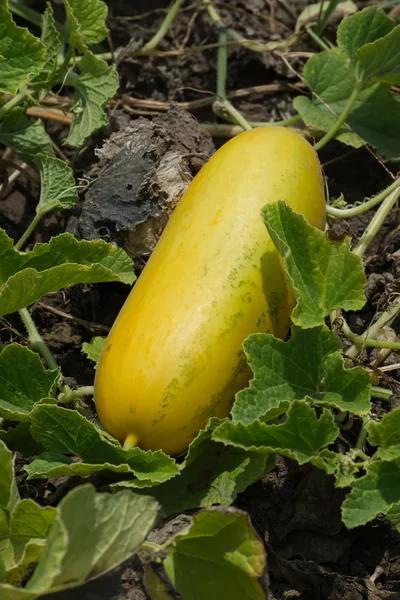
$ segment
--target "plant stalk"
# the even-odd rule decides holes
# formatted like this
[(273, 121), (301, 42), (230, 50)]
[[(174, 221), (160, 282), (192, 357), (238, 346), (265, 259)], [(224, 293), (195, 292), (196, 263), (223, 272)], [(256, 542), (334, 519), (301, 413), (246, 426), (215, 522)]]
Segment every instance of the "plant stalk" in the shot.
[(371, 419), (370, 415), (366, 415), (363, 419), (363, 423), (359, 432), (359, 433), (355, 447), (356, 448), (362, 450), (366, 441), (367, 436), (368, 432), (368, 425), (371, 421)]
[(400, 178), (395, 180), (392, 184), (385, 189), (380, 192), (375, 196), (369, 200), (357, 206), (351, 207), (353, 208), (340, 209), (327, 205), (326, 208), (327, 213), (333, 216), (341, 218), (347, 218), (355, 216), (364, 213), (383, 201), (392, 192), (399, 188), (400, 188)]
[(222, 26), (223, 26), (223, 23), (218, 13), (214, 7), (210, 0), (202, 0), (212, 21), (216, 24)]
[(22, 103), (25, 98), (27, 97), (27, 93), (25, 89), (23, 89), (0, 108), (0, 120), (2, 120), (6, 115), (7, 114), (17, 106)]
[(400, 195), (400, 187), (398, 184), (394, 191), (390, 193), (382, 203), (380, 207), (376, 212), (370, 223), (354, 248), (353, 253), (361, 258), (368, 247), (379, 231), (384, 221), (397, 201)]
[(321, 150), (324, 146), (336, 136), (345, 122), (353, 107), (362, 86), (362, 79), (356, 83), (356, 84), (354, 89), (337, 121), (331, 129), (314, 145), (314, 149), (317, 151)]
[(21, 250), (21, 249), (30, 237), (34, 231), (37, 226), (43, 215), (43, 213), (37, 213), (30, 224), (25, 231), (21, 237), (15, 244), (14, 246), (16, 250)]
[(141, 49), (138, 54), (146, 54), (154, 52), (158, 46), (161, 41), (163, 40), (176, 17), (181, 7), (185, 0), (174, 0), (176, 1), (172, 4), (158, 30), (155, 34)]
[(322, 50), (330, 50), (330, 48), (313, 30), (310, 24), (306, 24), (308, 25), (305, 25), (305, 29), (310, 37), (311, 37)]
[[(392, 304), (390, 308), (382, 314), (379, 318), (365, 333), (360, 336), (358, 336), (351, 331), (345, 320), (343, 320), (343, 332), (354, 344), (346, 351), (346, 355), (351, 358), (355, 358), (359, 355), (362, 348), (365, 344), (371, 346), (375, 339), (379, 334), (383, 327), (392, 323), (400, 312), (400, 296), (398, 296)], [(373, 347), (388, 348), (395, 350), (392, 345), (396, 342), (384, 341), (378, 341), (378, 345)]]
[(390, 400), (390, 399), (393, 394), (391, 390), (386, 389), (378, 387), (372, 386), (371, 389), (371, 396), (375, 398), (380, 399), (387, 401)]
[(46, 361), (50, 369), (58, 369), (58, 365), (55, 359), (47, 345), (44, 341), (39, 333), (33, 320), (27, 308), (24, 308), (19, 311), (20, 316), (24, 324), (28, 334), (31, 349), (39, 353)]
[(83, 386), (79, 388), (72, 390), (66, 386), (65, 386), (63, 391), (59, 394), (58, 398), (58, 402), (65, 404), (69, 404), (82, 397), (87, 396), (94, 396), (94, 386)]

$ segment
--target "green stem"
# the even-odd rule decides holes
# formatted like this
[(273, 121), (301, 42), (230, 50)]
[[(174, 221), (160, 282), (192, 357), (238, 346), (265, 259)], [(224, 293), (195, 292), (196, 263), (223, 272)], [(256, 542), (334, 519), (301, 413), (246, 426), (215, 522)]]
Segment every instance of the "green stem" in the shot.
[(305, 28), (310, 37), (316, 42), (318, 46), (320, 46), (322, 50), (330, 50), (330, 48), (312, 29), (310, 24), (306, 25), (305, 24)]
[(218, 49), (217, 62), (217, 95), (218, 99), (213, 103), (213, 109), (216, 114), (228, 120), (231, 116), (232, 121), (247, 130), (251, 130), (252, 127), (239, 111), (235, 108), (227, 98), (226, 93), (227, 61), (227, 49), (225, 44), (227, 39), (226, 30), (220, 31), (219, 40), (220, 45)]
[(302, 120), (300, 115), (295, 115), (285, 120), (284, 120), (272, 122), (249, 122), (252, 127), (278, 126), (282, 126), (283, 127), (292, 125), (297, 123), (301, 121)]
[(390, 390), (388, 390), (383, 388), (372, 386), (371, 389), (371, 396), (375, 398), (384, 400), (388, 401), (394, 393)]
[(357, 206), (350, 208), (344, 209), (340, 209), (327, 205), (326, 208), (327, 213), (333, 216), (341, 218), (347, 218), (355, 216), (364, 213), (383, 201), (390, 193), (394, 191), (400, 187), (400, 178), (395, 181), (389, 186), (385, 189), (369, 200)]
[(67, 81), (70, 75), (73, 80), (73, 76), (78, 77), (77, 73), (68, 72), (74, 64), (75, 58), (74, 53), (75, 49), (73, 44), (70, 44), (67, 52), (58, 70), (57, 75), (57, 83), (61, 84), (62, 86), (67, 84)]
[(202, 0), (213, 23), (223, 26), (223, 23), (218, 13), (212, 4), (210, 0)]
[[(113, 53), (111, 52), (106, 52), (102, 53), (94, 53), (95, 58), (106, 61), (112, 61), (114, 57)], [(78, 56), (70, 58), (69, 63), (68, 61), (69, 66), (73, 66), (75, 64), (79, 65), (79, 62), (85, 57), (83, 56)], [(64, 58), (58, 62), (60, 65), (64, 63)]]
[(40, 28), (42, 24), (42, 15), (37, 11), (22, 3), (18, 2), (14, 0), (9, 0), (9, 10), (13, 13), (23, 18), (27, 21)]
[[(394, 342), (386, 340), (377, 340), (372, 338), (371, 333), (371, 329), (367, 332), (368, 336), (363, 335), (361, 336), (354, 334), (343, 317), (341, 317), (342, 321), (342, 325), (341, 329), (346, 336), (355, 346), (361, 347), (385, 348), (390, 349), (394, 351), (400, 351), (400, 342)], [(346, 355), (348, 356), (355, 357), (350, 353), (350, 349), (346, 351)], [(382, 328), (380, 326), (379, 330)]]
[(341, 114), (336, 122), (328, 132), (314, 145), (314, 149), (317, 151), (321, 150), (324, 146), (336, 136), (345, 122), (350, 112), (353, 107), (362, 86), (362, 81), (358, 81)]
[(176, 17), (179, 11), (181, 6), (185, 0), (174, 0), (176, 1), (172, 4), (159, 28), (155, 34), (143, 47), (139, 52), (139, 54), (151, 53), (155, 51), (161, 41), (163, 40)]
[(23, 100), (27, 97), (27, 93), (24, 89), (17, 94), (7, 102), (0, 108), (0, 120), (2, 120), (7, 113), (8, 113), (17, 106), (22, 103)]
[(227, 65), (227, 49), (225, 45), (227, 39), (226, 30), (220, 32), (219, 39), (219, 43), (222, 45), (218, 47), (217, 60), (217, 95), (220, 100), (227, 100), (226, 91)]
[(397, 201), (400, 194), (400, 188), (398, 185), (394, 191), (389, 194), (376, 212), (370, 223), (363, 233), (363, 234), (354, 248), (353, 253), (360, 257), (362, 257), (368, 247), (379, 231), (384, 221)]
[(230, 116), (235, 123), (240, 126), (245, 130), (250, 130), (253, 128), (250, 124), (240, 112), (233, 106), (229, 100), (223, 100), (214, 104), (213, 108), (217, 115), (218, 114), (224, 118), (226, 118), (226, 112)]
[(370, 423), (371, 419), (370, 415), (368, 415), (363, 418), (363, 423), (360, 430), (355, 447), (362, 450), (364, 446), (367, 437), (368, 431), (368, 424)]
[(83, 386), (74, 390), (72, 390), (66, 386), (65, 386), (63, 391), (59, 394), (58, 398), (58, 402), (65, 404), (69, 404), (82, 397), (87, 396), (94, 396), (94, 386)]
[(58, 369), (58, 365), (50, 350), (47, 345), (44, 341), (39, 333), (33, 320), (27, 308), (24, 308), (19, 311), (20, 316), (24, 324), (27, 331), (30, 342), (31, 349), (39, 353), (46, 361), (50, 369)]
[(15, 244), (15, 246), (14, 246), (16, 250), (20, 250), (27, 241), (37, 226), (39, 222), (43, 215), (43, 213), (37, 213), (28, 227), (21, 237)]

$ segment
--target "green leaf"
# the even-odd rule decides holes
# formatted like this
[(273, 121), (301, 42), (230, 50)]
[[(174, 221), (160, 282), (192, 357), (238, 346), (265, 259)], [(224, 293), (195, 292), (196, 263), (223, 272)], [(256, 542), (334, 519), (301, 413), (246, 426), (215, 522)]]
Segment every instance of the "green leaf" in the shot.
[(46, 8), (42, 16), (42, 30), (41, 41), (46, 50), (45, 60), (37, 76), (33, 79), (32, 83), (33, 87), (42, 88), (43, 95), (47, 92), (50, 87), (57, 70), (57, 61), (61, 47), (61, 42), (54, 18), (53, 10), (51, 4), (48, 2)]
[(146, 564), (144, 568), (143, 584), (147, 593), (151, 600), (174, 600), (174, 598), (170, 592), (170, 587), (161, 577), (154, 569), (151, 564)]
[(24, 109), (17, 107), (5, 115), (3, 119), (0, 123), (0, 142), (14, 150), (20, 157), (23, 160), (32, 166), (35, 166), (35, 158), (38, 153), (51, 154), (53, 153), (50, 139), (45, 130), (41, 119), (30, 119), (26, 117)]
[[(160, 485), (149, 488), (143, 488), (143, 492), (152, 496), (158, 500), (166, 516), (193, 508), (206, 507), (216, 504), (228, 505), (233, 503), (239, 493), (243, 492), (247, 487), (262, 477), (266, 471), (266, 461), (269, 457), (268, 468), (273, 468), (276, 458), (261, 454), (249, 452), (236, 448), (227, 448), (222, 444), (215, 442), (211, 439), (212, 432), (221, 421), (217, 419), (211, 419), (209, 426), (200, 432), (190, 446), (180, 475)], [(135, 481), (125, 481), (113, 484), (111, 488), (135, 487)]]
[(279, 425), (269, 425), (256, 421), (247, 425), (230, 421), (224, 421), (213, 433), (213, 439), (222, 443), (255, 452), (277, 453), (295, 460), (300, 464), (310, 462), (318, 467), (333, 473), (334, 468), (332, 454), (324, 454), (320, 456), (320, 451), (336, 440), (339, 430), (335, 424), (333, 415), (329, 410), (324, 409), (319, 419), (313, 408), (305, 401), (294, 400), (288, 409), (286, 421)]
[[(136, 495), (126, 490), (115, 494), (96, 494), (95, 488), (89, 484), (74, 489), (61, 501), (57, 510), (57, 516), (38, 566), (27, 586), (28, 590), (37, 591), (49, 586), (49, 573), (51, 573), (51, 588), (56, 589), (65, 589), (82, 583), (86, 580), (95, 578), (111, 570), (130, 557), (144, 540), (156, 521), (158, 513), (158, 505), (151, 497)], [(64, 531), (66, 535), (67, 542), (63, 550), (57, 573), (54, 569), (54, 552), (59, 546)]]
[(0, 439), (0, 508), (6, 509), (10, 513), (19, 500), (19, 496), (14, 476), (14, 463), (12, 453), (7, 448), (4, 443)]
[(387, 461), (395, 460), (400, 458), (400, 408), (397, 408), (386, 414), (384, 416), (380, 422), (371, 421), (368, 428), (368, 441), (373, 446), (378, 446), (376, 456)]
[(14, 427), (10, 427), (6, 430), (0, 430), (0, 439), (3, 440), (6, 445), (10, 450), (19, 452), (26, 457), (31, 457), (39, 454), (44, 450), (32, 437), (29, 429), (30, 423), (25, 421), (19, 423)]
[(0, 0), (0, 92), (16, 94), (21, 84), (28, 83), (30, 78), (39, 72), (44, 61), (45, 49), (38, 39), (34, 36), (25, 28), (18, 27), (13, 20), (11, 14), (8, 10), (8, 0)]
[(283, 258), (297, 303), (292, 315), (292, 320), (295, 324), (305, 328), (310, 328), (323, 324), (326, 316), (336, 309), (355, 310), (361, 309), (365, 303), (364, 291), (366, 280), (361, 259), (351, 252), (349, 239), (333, 243), (328, 240), (325, 233), (309, 225), (302, 215), (296, 213), (284, 202), (280, 201), (263, 207), (262, 214), (269, 233), (278, 251)]
[(263, 544), (253, 530), (246, 514), (229, 509), (225, 511), (209, 510), (198, 513), (194, 516), (189, 532), (177, 536), (164, 562), (164, 568), (170, 580), (185, 600), (197, 600), (202, 597), (211, 600), (220, 600), (225, 597), (231, 600), (265, 600), (265, 594), (258, 580), (262, 575), (266, 565), (266, 561)]
[[(306, 125), (314, 129), (322, 131), (327, 131), (333, 127), (337, 121), (338, 115), (330, 109), (329, 105), (320, 104), (319, 102), (313, 103), (307, 96), (296, 96), (293, 101), (293, 105)], [(347, 125), (343, 125), (339, 131), (335, 138), (345, 144), (358, 148), (362, 146), (363, 142), (361, 138), (350, 130)]]
[(379, 39), (360, 48), (357, 53), (358, 61), (361, 69), (363, 80), (370, 82), (380, 81), (391, 84), (400, 84), (400, 25), (393, 29), (390, 33)]
[(387, 517), (391, 522), (394, 527), (400, 532), (400, 502), (397, 503), (391, 506), (387, 512)]
[[(168, 480), (179, 472), (174, 460), (160, 451), (145, 451), (139, 448), (124, 450), (118, 442), (100, 430), (92, 423), (75, 410), (71, 410), (56, 406), (41, 404), (34, 409), (31, 416), (32, 425), (31, 432), (36, 441), (40, 443), (46, 450), (57, 453), (77, 455), (86, 463), (97, 465), (119, 465), (128, 464), (138, 479), (158, 483)], [(99, 469), (95, 465), (94, 472)]]
[[(10, 544), (10, 548), (13, 555), (12, 563), (8, 565), (5, 580), (8, 584), (19, 587), (30, 577), (32, 571), (32, 567), (38, 562), (45, 546), (45, 539), (35, 538), (30, 540), (7, 540)], [(0, 594), (2, 599), (4, 597)]]
[(48, 244), (36, 244), (32, 251), (25, 253), (18, 252), (12, 245), (12, 240), (0, 229), (0, 283), (5, 284), (0, 287), (0, 315), (11, 313), (25, 307), (41, 298), (45, 294), (81, 283), (92, 283), (110, 281), (117, 281), (128, 284), (132, 283), (135, 277), (131, 260), (123, 250), (101, 240), (90, 242), (84, 240), (78, 241), (71, 235), (66, 233), (52, 238)]
[[(315, 95), (313, 102), (308, 98), (302, 96), (294, 98), (294, 106), (308, 126), (327, 131), (336, 123), (338, 115), (342, 113), (356, 84), (355, 68), (348, 61), (343, 53), (338, 48), (324, 52), (319, 53), (310, 58), (306, 64), (304, 71), (304, 79)], [(355, 147), (361, 147), (363, 140), (376, 148), (382, 156), (395, 157), (400, 154), (400, 106), (391, 93), (389, 85), (379, 83), (366, 88), (359, 93), (345, 124), (340, 130), (337, 136), (338, 140)]]
[(0, 416), (15, 421), (29, 421), (29, 414), (37, 402), (54, 396), (60, 375), (60, 370), (45, 370), (38, 354), (18, 344), (14, 343), (5, 348), (0, 354)]
[(40, 594), (38, 593), (31, 592), (23, 588), (16, 588), (13, 586), (6, 584), (0, 584), (0, 594), (2, 600), (35, 600), (39, 598)]
[(367, 372), (360, 367), (345, 370), (341, 352), (341, 342), (325, 325), (311, 329), (303, 329), (293, 326), (291, 339), (287, 342), (280, 340), (269, 334), (251, 334), (244, 343), (244, 349), (250, 366), (255, 376), (248, 388), (238, 392), (232, 411), (232, 417), (235, 422), (249, 423), (258, 419), (268, 420), (270, 410), (273, 416), (284, 413), (292, 400), (302, 400), (307, 397), (317, 404), (329, 406), (356, 414), (367, 414), (370, 408), (370, 394), (371, 380)]
[(372, 519), (379, 513), (386, 514), (389, 510), (400, 502), (400, 460), (395, 461), (386, 461), (372, 462), (367, 466), (366, 475), (354, 481), (352, 489), (342, 504), (342, 519), (344, 523), (349, 529), (365, 524)]
[(67, 19), (73, 32), (77, 31), (87, 45), (95, 44), (100, 42), (107, 37), (108, 31), (105, 25), (107, 17), (108, 9), (106, 4), (100, 0), (63, 0), (66, 8)]
[(51, 507), (42, 507), (30, 499), (22, 499), (15, 507), (10, 516), (10, 536), (15, 539), (22, 540), (29, 540), (32, 538), (47, 538), (56, 516), (57, 510)]
[(109, 463), (95, 464), (91, 463), (77, 462), (61, 454), (54, 452), (48, 452), (37, 456), (30, 464), (25, 466), (25, 470), (28, 474), (28, 479), (35, 479), (39, 478), (50, 479), (58, 477), (64, 477), (68, 476), (83, 477), (102, 471), (107, 471), (117, 473), (126, 473), (133, 475), (134, 473), (128, 464), (122, 464), (116, 465)]
[(36, 161), (39, 169), (41, 180), (41, 188), (40, 199), (36, 209), (37, 214), (43, 215), (50, 211), (71, 209), (78, 201), (78, 196), (72, 169), (63, 161), (53, 156), (38, 154)]
[(393, 21), (389, 19), (383, 10), (377, 7), (369, 7), (343, 20), (338, 28), (337, 35), (337, 43), (339, 48), (354, 62), (357, 57), (357, 51), (366, 44), (373, 42), (389, 33), (393, 29), (394, 25)]
[(82, 345), (82, 350), (84, 354), (86, 354), (87, 358), (97, 364), (106, 341), (106, 336), (96, 336), (91, 339), (90, 343), (84, 342)]
[(69, 134), (64, 143), (80, 147), (93, 132), (107, 125), (108, 121), (104, 108), (106, 104), (117, 92), (119, 83), (118, 76), (114, 66), (108, 66), (106, 62), (95, 57), (91, 52), (87, 51), (79, 63), (80, 74), (73, 73), (68, 76), (68, 84), (75, 88), (77, 95), (73, 110), (73, 118)]

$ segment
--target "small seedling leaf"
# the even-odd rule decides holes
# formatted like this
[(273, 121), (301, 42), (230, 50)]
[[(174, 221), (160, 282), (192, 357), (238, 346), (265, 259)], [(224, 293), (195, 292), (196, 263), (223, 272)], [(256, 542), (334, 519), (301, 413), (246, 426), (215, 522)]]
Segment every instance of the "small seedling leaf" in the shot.
[(309, 225), (302, 215), (296, 213), (284, 202), (280, 201), (265, 206), (262, 212), (265, 224), (274, 243), (284, 262), (297, 303), (292, 315), (292, 320), (295, 324), (304, 328), (310, 328), (323, 324), (326, 316), (336, 309), (355, 310), (362, 308), (365, 303), (364, 289), (366, 281), (361, 259), (350, 251), (349, 239), (333, 243), (328, 240), (325, 233)]
[(194, 516), (189, 532), (176, 537), (169, 553), (164, 562), (164, 568), (171, 582), (185, 600), (196, 600), (200, 598), (240, 600), (247, 598), (254, 600), (265, 600), (265, 594), (258, 579), (262, 576), (266, 563), (263, 544), (252, 528), (247, 515), (241, 512), (230, 509), (223, 512), (219, 510), (209, 510), (198, 513)]
[(41, 180), (41, 188), (40, 199), (35, 212), (42, 215), (50, 211), (59, 210), (66, 210), (71, 208), (79, 201), (72, 169), (63, 161), (53, 156), (39, 154), (36, 159), (36, 163), (39, 169)]
[(73, 146), (81, 146), (90, 135), (95, 131), (105, 126), (108, 122), (104, 107), (109, 100), (114, 96), (117, 91), (119, 82), (117, 73), (114, 66), (108, 66), (106, 62), (97, 58), (91, 52), (87, 51), (79, 63), (80, 74), (70, 80), (70, 84), (75, 88), (77, 95), (73, 110), (73, 118), (69, 134), (66, 140), (67, 143)]
[(106, 341), (106, 337), (102, 336), (94, 336), (90, 342), (84, 342), (82, 345), (82, 350), (84, 354), (86, 354), (87, 358), (97, 364)]
[(0, 393), (0, 416), (15, 421), (29, 421), (29, 415), (36, 403), (44, 399), (51, 399), (55, 394), (57, 385), (60, 375), (60, 370), (45, 370), (38, 354), (18, 344), (14, 343), (5, 348), (0, 354), (0, 379), (2, 383)]

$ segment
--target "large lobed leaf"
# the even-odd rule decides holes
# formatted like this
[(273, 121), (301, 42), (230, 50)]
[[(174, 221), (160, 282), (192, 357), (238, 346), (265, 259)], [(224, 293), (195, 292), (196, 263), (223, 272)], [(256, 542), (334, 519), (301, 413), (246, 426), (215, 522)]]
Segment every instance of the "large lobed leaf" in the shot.
[(368, 373), (360, 367), (345, 370), (341, 352), (341, 345), (339, 340), (325, 325), (311, 329), (303, 329), (293, 326), (291, 339), (287, 342), (277, 339), (269, 334), (254, 334), (249, 336), (244, 344), (245, 352), (255, 377), (250, 383), (250, 387), (238, 392), (232, 411), (233, 421), (246, 424), (259, 419), (266, 421), (286, 412), (292, 400), (301, 400), (308, 398), (317, 404), (328, 406), (356, 414), (367, 414), (370, 408), (370, 392), (371, 382)]
[[(98, 428), (78, 412), (53, 405), (41, 404), (35, 407), (30, 416), (31, 420), (31, 432), (35, 440), (45, 448), (50, 453), (42, 456), (27, 467), (32, 477), (45, 477), (54, 476), (54, 469), (57, 468), (56, 475), (67, 475), (80, 474), (85, 475), (102, 470), (107, 470), (110, 465), (121, 466), (117, 469), (109, 469), (121, 472), (127, 472), (146, 482), (153, 483), (161, 483), (180, 473), (174, 460), (160, 451), (145, 451), (139, 448), (135, 448), (127, 450), (123, 449), (119, 442)], [(77, 464), (76, 471), (66, 462), (63, 469), (62, 458), (53, 454), (59, 455), (68, 454), (80, 457), (84, 464)], [(36, 462), (40, 459), (40, 465)], [(89, 468), (93, 464), (93, 469)]]
[(292, 315), (292, 321), (297, 325), (304, 328), (316, 327), (323, 324), (326, 316), (336, 309), (355, 310), (361, 309), (365, 303), (364, 291), (366, 280), (361, 259), (350, 251), (349, 239), (338, 242), (331, 242), (323, 232), (309, 225), (302, 215), (297, 214), (283, 201), (264, 206), (262, 213), (265, 224), (274, 243), (283, 260), (297, 303)]
[(215, 442), (211, 438), (213, 430), (222, 422), (218, 419), (211, 419), (207, 428), (201, 431), (191, 444), (179, 475), (161, 484), (150, 487), (141, 481), (137, 480), (124, 480), (111, 486), (115, 488), (140, 488), (143, 493), (149, 494), (158, 500), (166, 516), (186, 510), (201, 507), (208, 507), (214, 504), (229, 505), (233, 503), (238, 493), (242, 492), (250, 485), (261, 478), (266, 471), (271, 469), (275, 463), (274, 456), (255, 452), (251, 452), (237, 448), (226, 448), (223, 444)]
[(101, 240), (91, 242), (85, 241), (77, 241), (74, 237), (67, 233), (52, 238), (48, 244), (37, 244), (32, 251), (25, 253), (18, 252), (13, 246), (12, 241), (3, 230), (0, 230), (0, 315), (14, 312), (31, 304), (50, 292), (55, 291), (81, 283), (91, 283), (111, 281), (117, 281), (129, 284), (133, 282), (135, 278), (131, 260), (123, 250)]

